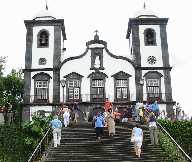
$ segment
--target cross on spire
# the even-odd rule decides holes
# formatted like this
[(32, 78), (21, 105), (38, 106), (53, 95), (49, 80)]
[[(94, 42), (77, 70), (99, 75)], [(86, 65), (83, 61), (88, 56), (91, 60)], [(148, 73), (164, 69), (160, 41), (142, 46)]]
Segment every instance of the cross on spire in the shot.
[(48, 10), (48, 5), (47, 0), (45, 0), (46, 2), (46, 10)]
[(146, 8), (146, 4), (144, 0), (144, 3), (143, 8), (145, 9)]
[(93, 31), (96, 33), (97, 36), (98, 30)]
[(94, 40), (99, 40), (99, 37), (97, 33), (98, 33), (98, 30), (93, 31), (96, 33), (94, 37)]

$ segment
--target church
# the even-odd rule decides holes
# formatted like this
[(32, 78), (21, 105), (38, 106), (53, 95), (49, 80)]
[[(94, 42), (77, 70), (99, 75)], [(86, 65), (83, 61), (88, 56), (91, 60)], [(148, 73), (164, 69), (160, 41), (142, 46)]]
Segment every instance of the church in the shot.
[(157, 100), (161, 110), (165, 110), (170, 116), (173, 110), (172, 108), (175, 103), (172, 98), (171, 76), (170, 73), (172, 69), (169, 63), (169, 57), (167, 37), (166, 27), (168, 22), (168, 18), (159, 18), (155, 13), (144, 6), (142, 10), (138, 11), (133, 18), (129, 18), (126, 36), (131, 57), (113, 54), (107, 47), (107, 42), (100, 39), (97, 30), (92, 40), (89, 40), (85, 43), (84, 52), (80, 55), (65, 57), (65, 45), (66, 37), (64, 19), (59, 19), (50, 14), (48, 10), (38, 13), (33, 19), (24, 21), (26, 28), (26, 46), (24, 76), (24, 99), (23, 120), (31, 120), (32, 115), (39, 111), (43, 111), (47, 114), (54, 112), (64, 103), (70, 107), (76, 102), (82, 112), (93, 112), (94, 109), (98, 109), (103, 107), (105, 99), (108, 98), (113, 104), (114, 108), (124, 108), (128, 106), (134, 105), (138, 102), (147, 102)]

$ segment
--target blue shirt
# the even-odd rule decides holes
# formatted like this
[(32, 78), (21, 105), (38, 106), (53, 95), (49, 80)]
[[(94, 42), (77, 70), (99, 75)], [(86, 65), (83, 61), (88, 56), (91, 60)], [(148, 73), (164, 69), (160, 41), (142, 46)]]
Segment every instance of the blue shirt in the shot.
[(95, 120), (95, 127), (104, 127), (104, 122), (105, 124), (104, 119), (101, 115), (99, 116), (97, 116)]
[(133, 133), (135, 137), (142, 137), (142, 129), (140, 128), (134, 127), (133, 129)]
[(159, 105), (157, 103), (153, 103), (155, 104), (152, 104), (152, 111), (155, 112), (159, 112)]
[(60, 120), (56, 119), (55, 119), (50, 122), (52, 127), (52, 129), (59, 128), (63, 127), (62, 126), (62, 124)]

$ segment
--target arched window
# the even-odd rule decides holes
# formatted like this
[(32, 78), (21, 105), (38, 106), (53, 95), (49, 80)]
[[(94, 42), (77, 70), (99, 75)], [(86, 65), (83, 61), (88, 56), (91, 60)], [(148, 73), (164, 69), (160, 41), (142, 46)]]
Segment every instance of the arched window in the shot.
[(48, 47), (49, 45), (49, 34), (47, 30), (42, 30), (38, 33), (37, 40), (37, 47), (40, 48)]
[(32, 78), (34, 79), (34, 102), (43, 103), (48, 103), (49, 101), (49, 84), (51, 77), (49, 74), (42, 72), (40, 73), (35, 74)]
[(147, 96), (148, 100), (154, 101), (157, 100), (161, 100), (162, 95), (161, 92), (161, 77), (164, 76), (160, 73), (156, 71), (151, 71), (147, 72), (144, 76), (146, 81), (146, 88)]
[(75, 72), (73, 72), (69, 74), (63, 77), (66, 78), (66, 100), (69, 102), (74, 102), (78, 101), (77, 102), (81, 101), (81, 86), (82, 78), (83, 76)]
[(145, 45), (148, 46), (152, 46), (156, 45), (156, 34), (154, 29), (149, 29), (151, 28), (147, 29), (144, 31), (144, 37)]
[(96, 72), (91, 72), (93, 73), (89, 74), (88, 78), (90, 78), (90, 101), (97, 102), (103, 102), (105, 99), (105, 84), (107, 76), (105, 73), (98, 71), (94, 71)]
[(119, 71), (119, 72), (111, 76), (114, 77), (114, 85), (115, 89), (114, 94), (116, 102), (117, 101), (128, 101), (130, 99), (129, 84), (129, 77), (131, 77), (131, 75), (129, 75), (129, 74), (122, 71)]

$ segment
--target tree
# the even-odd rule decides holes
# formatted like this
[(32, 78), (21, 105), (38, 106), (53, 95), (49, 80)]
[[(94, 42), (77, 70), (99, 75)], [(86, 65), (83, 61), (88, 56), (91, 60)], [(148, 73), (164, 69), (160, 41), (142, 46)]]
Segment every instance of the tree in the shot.
[[(6, 61), (5, 62), (5, 57), (1, 57), (0, 62), (1, 60), (0, 69), (0, 107), (3, 108), (4, 114), (4, 118), (6, 123), (9, 122), (11, 117), (15, 117), (16, 114), (21, 113), (22, 109), (23, 98), (24, 90), (24, 86), (23, 75), (21, 70), (17, 71), (13, 69), (10, 74), (6, 75), (8, 76), (3, 76), (3, 68)], [(21, 115), (20, 117), (19, 121), (21, 119)]]

